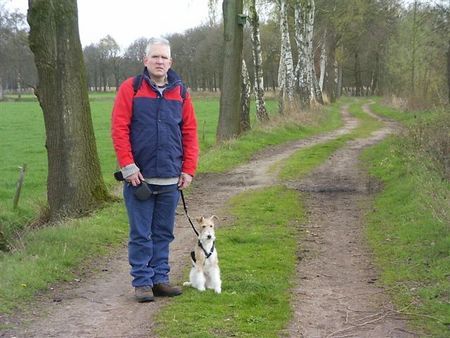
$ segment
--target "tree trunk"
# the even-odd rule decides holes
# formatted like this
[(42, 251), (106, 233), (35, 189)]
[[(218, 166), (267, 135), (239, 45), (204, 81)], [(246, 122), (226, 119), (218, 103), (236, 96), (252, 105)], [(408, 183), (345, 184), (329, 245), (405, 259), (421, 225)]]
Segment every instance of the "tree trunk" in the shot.
[(264, 82), (262, 64), (262, 55), (260, 37), (259, 22), (259, 18), (256, 9), (255, 0), (252, 0), (250, 7), (250, 15), (249, 15), (251, 26), (251, 34), (252, 48), (254, 64), (254, 74), (255, 80), (254, 82), (256, 106), (256, 115), (259, 121), (264, 122), (269, 121), (269, 116), (266, 109), (264, 99)]
[(2, 83), (3, 83), (1, 76), (0, 77), (0, 100), (1, 102), (4, 98), (3, 87)]
[(297, 43), (298, 55), (298, 60), (296, 68), (297, 84), (297, 89), (299, 93), (302, 105), (308, 107), (312, 104), (311, 103), (317, 100), (321, 103), (321, 92), (318, 98), (317, 96), (315, 82), (314, 58), (313, 51), (313, 38), (314, 26), (315, 4), (314, 0), (308, 0), (304, 2), (297, 0), (295, 4), (295, 38)]
[(335, 67), (336, 55), (336, 33), (333, 31), (329, 31), (327, 35), (328, 55), (327, 59), (325, 76), (324, 91), (327, 96), (330, 103), (334, 103), (336, 100), (336, 71)]
[(243, 9), (243, 0), (223, 0), (224, 30), (224, 46), (223, 50), (224, 54), (222, 90), (220, 100), (220, 110), (218, 127), (217, 132), (217, 141), (221, 142), (238, 136), (240, 132), (240, 90), (242, 59), (243, 37), (243, 22), (238, 21), (238, 14), (241, 14)]
[(355, 90), (356, 92), (355, 96), (362, 96), (363, 92), (362, 91), (361, 70), (360, 69), (359, 54), (357, 50), (354, 55), (354, 63), (355, 83)]
[(292, 52), (289, 35), (288, 18), (288, 8), (286, 0), (280, 0), (279, 6), (280, 16), (281, 44), (280, 59), (278, 75), (278, 84), (280, 92), (279, 95), (279, 112), (283, 114), (286, 101), (287, 103), (292, 104), (294, 100), (295, 76)]
[(450, 39), (448, 43), (447, 56), (447, 77), (448, 95), (448, 102), (450, 105)]
[(104, 201), (109, 197), (103, 181), (98, 158), (87, 92), (86, 75), (78, 29), (77, 9), (76, 0), (29, 0), (28, 20), (30, 27), (29, 43), (34, 54), (39, 80), (36, 93), (44, 115), (46, 134), (46, 145), (48, 156), (48, 170), (47, 193), (50, 212), (50, 221), (58, 220), (64, 217), (80, 216), (98, 207), (100, 202)]
[(324, 89), (325, 71), (326, 73), (327, 57), (326, 46), (327, 34), (325, 29), (320, 49), (320, 69), (319, 86), (321, 91), (325, 90)]
[(242, 81), (241, 86), (241, 109), (240, 132), (244, 132), (251, 129), (250, 118), (250, 103), (251, 89), (250, 80), (246, 65), (245, 60), (242, 60), (242, 72), (241, 77)]

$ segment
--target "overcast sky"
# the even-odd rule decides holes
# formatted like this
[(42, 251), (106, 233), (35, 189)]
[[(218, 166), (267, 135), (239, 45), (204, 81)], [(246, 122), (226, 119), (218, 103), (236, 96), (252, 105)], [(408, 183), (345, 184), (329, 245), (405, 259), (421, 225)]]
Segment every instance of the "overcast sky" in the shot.
[[(187, 29), (198, 26), (208, 21), (208, 0), (78, 0), (79, 23), (80, 37), (83, 46), (99, 42), (99, 40), (107, 35), (111, 35), (122, 48), (128, 47), (132, 42), (141, 37), (163, 36), (168, 34), (177, 32), (182, 33)], [(7, 7), (10, 11), (17, 8), (26, 15), (29, 0), (6, 0)]]

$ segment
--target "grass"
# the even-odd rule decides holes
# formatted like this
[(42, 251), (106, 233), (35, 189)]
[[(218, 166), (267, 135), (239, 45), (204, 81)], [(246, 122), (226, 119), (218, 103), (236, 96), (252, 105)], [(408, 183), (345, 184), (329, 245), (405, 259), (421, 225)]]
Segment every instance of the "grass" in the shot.
[[(411, 317), (416, 328), (423, 330), (433, 337), (448, 337), (450, 324), (450, 185), (430, 163), (429, 157), (421, 153), (408, 138), (391, 137), (391, 138), (366, 151), (363, 158), (367, 162), (371, 174), (383, 182), (384, 189), (376, 198), (373, 211), (368, 216), (368, 237), (374, 250), (377, 264), (381, 272), (382, 282), (388, 289), (399, 309), (403, 309)], [(378, 106), (378, 112), (404, 121), (409, 125), (417, 123), (415, 115), (403, 116), (398, 112)]]
[[(10, 242), (12, 251), (0, 254), (0, 269), (2, 273), (0, 281), (0, 312), (11, 312), (31, 298), (37, 291), (45, 289), (52, 283), (73, 278), (79, 264), (96, 255), (103, 255), (108, 249), (124, 242), (127, 237), (127, 222), (123, 206), (115, 204), (97, 212), (93, 216), (72, 221), (46, 229), (28, 229), (23, 233), (24, 226), (30, 223), (45, 205), (46, 173), (46, 156), (44, 144), (45, 140), (42, 114), (36, 101), (30, 99), (23, 102), (0, 102), (0, 110), (4, 123), (0, 130), (0, 151), (4, 160), (0, 166), (3, 174), (0, 183), (0, 225), (9, 232), (10, 236), (19, 236), (17, 240)], [(212, 146), (215, 138), (215, 127), (218, 117), (218, 98), (203, 98), (194, 101), (200, 127), (204, 126), (200, 133), (202, 153), (203, 172), (224, 170), (232, 165), (223, 166), (224, 161), (220, 154), (235, 165), (244, 160), (265, 146), (282, 142), (289, 139), (298, 138), (340, 125), (339, 113), (329, 111), (320, 122), (304, 126), (299, 123), (289, 125), (289, 120), (282, 121), (270, 130), (255, 128), (242, 139), (231, 142), (219, 152)], [(98, 148), (104, 177), (108, 185), (113, 186), (113, 179), (111, 174), (115, 168), (115, 160), (109, 134), (110, 113), (113, 99), (111, 94), (102, 94), (91, 97), (91, 107)], [(18, 210), (12, 210), (12, 199), (17, 178), (17, 165), (27, 163), (28, 169)], [(269, 101), (268, 106), (276, 107), (275, 103)], [(316, 112), (317, 117), (323, 114)]]
[(22, 307), (38, 290), (45, 290), (49, 285), (58, 281), (69, 281), (79, 278), (80, 266), (91, 261), (93, 257), (107, 254), (124, 241), (128, 233), (128, 224), (122, 204), (115, 203), (107, 208), (98, 211), (90, 217), (72, 220), (62, 224), (34, 231), (27, 232), (23, 238), (16, 242), (16, 250), (11, 253), (0, 253), (0, 300), (0, 313), (8, 313), (14, 309)]
[(157, 333), (161, 337), (277, 337), (292, 315), (290, 304), (290, 290), (295, 272), (297, 244), (299, 240), (299, 223), (303, 218), (303, 210), (297, 192), (280, 187), (273, 187), (265, 190), (247, 192), (231, 199), (228, 208), (233, 220), (227, 227), (218, 229), (218, 248), (223, 283), (221, 295), (217, 295), (211, 289), (201, 293), (193, 289), (186, 290), (181, 298), (165, 307), (158, 315), (156, 321)]

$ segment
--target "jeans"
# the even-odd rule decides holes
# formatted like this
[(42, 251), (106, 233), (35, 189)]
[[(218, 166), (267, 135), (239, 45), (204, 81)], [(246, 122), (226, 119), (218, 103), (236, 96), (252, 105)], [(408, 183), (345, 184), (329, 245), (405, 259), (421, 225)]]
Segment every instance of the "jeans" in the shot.
[(132, 287), (151, 286), (162, 283), (169, 283), (169, 245), (173, 241), (174, 237), (173, 233), (175, 220), (175, 213), (180, 194), (176, 184), (163, 186), (157, 185), (149, 185), (152, 191), (164, 191), (163, 193), (152, 195), (148, 200), (142, 201), (137, 199), (134, 195), (135, 188), (130, 184), (125, 183), (124, 188), (124, 199), (128, 214), (130, 228), (128, 248), (129, 265), (131, 265)]

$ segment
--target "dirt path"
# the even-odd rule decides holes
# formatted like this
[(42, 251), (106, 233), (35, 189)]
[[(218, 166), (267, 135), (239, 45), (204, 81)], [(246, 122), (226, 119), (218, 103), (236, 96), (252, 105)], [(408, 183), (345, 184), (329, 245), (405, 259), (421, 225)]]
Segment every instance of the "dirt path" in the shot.
[[(393, 130), (393, 124), (385, 121), (385, 126), (367, 138), (349, 142), (346, 146), (338, 151), (325, 163), (300, 182), (295, 182), (290, 185), (301, 191), (306, 201), (306, 208), (309, 214), (306, 226), (306, 240), (300, 247), (300, 262), (297, 269), (298, 283), (294, 293), (295, 318), (289, 328), (289, 336), (294, 337), (415, 337), (419, 337), (406, 330), (404, 320), (393, 308), (383, 290), (376, 285), (377, 273), (371, 263), (371, 257), (365, 241), (363, 219), (371, 204), (371, 193), (377, 189), (377, 184), (369, 179), (358, 163), (358, 157), (362, 149), (378, 142)], [(364, 111), (372, 115), (368, 106), (363, 106)]]
[[(362, 148), (379, 140), (389, 132), (388, 126), (367, 139), (353, 142), (337, 153), (311, 176), (301, 182), (292, 185), (302, 191), (307, 191), (307, 203), (310, 214), (310, 221), (306, 226), (309, 232), (306, 246), (301, 246), (303, 257), (298, 268), (298, 286), (294, 291), (295, 317), (288, 331), (289, 335), (295, 337), (363, 337), (414, 337), (405, 331), (404, 323), (391, 316), (390, 306), (382, 291), (373, 284), (377, 274), (370, 266), (370, 258), (361, 235), (362, 227), (361, 218), (370, 199), (369, 195), (368, 180), (358, 168), (357, 156)], [(60, 287), (40, 297), (33, 310), (17, 323), (17, 327), (0, 335), (4, 337), (152, 337), (152, 316), (169, 300), (158, 299), (154, 303), (139, 304), (134, 301), (130, 280), (125, 246), (115, 256), (98, 263), (94, 273), (82, 280)], [(268, 186), (276, 183), (276, 179), (266, 171), (273, 163), (288, 157), (298, 149), (325, 142), (351, 131), (358, 124), (343, 107), (342, 112), (345, 123), (344, 127), (334, 132), (272, 148), (261, 153), (250, 162), (226, 174), (208, 174), (197, 177), (188, 200), (190, 217), (215, 214), (225, 222), (226, 215), (221, 214), (222, 207), (230, 197), (247, 189)], [(172, 282), (181, 283), (183, 272), (189, 267), (189, 252), (195, 240), (193, 233), (181, 207), (178, 211), (175, 240), (171, 249)], [(361, 327), (349, 325), (377, 320), (377, 326), (366, 324)]]

